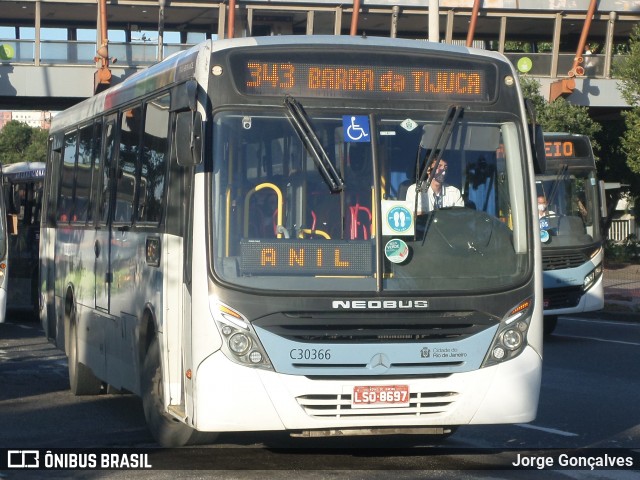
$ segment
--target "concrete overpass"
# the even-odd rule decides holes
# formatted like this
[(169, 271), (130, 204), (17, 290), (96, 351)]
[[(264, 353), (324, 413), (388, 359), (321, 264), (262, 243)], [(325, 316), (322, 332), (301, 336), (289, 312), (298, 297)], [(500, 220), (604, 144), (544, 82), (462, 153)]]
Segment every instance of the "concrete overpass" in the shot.
[[(84, 33), (100, 31), (97, 3), (85, 0), (0, 0), (0, 109), (61, 109), (93, 94), (96, 48), (100, 41), (82, 39)], [(503, 0), (499, 2), (487, 2), (477, 19), (474, 46), (501, 51), (516, 64), (523, 58), (529, 75), (541, 82), (545, 94), (551, 82), (567, 76), (572, 64), (590, 0)], [(228, 5), (197, 0), (188, 2), (172, 1), (108, 0), (109, 57), (118, 60), (110, 65), (114, 83), (176, 51), (190, 46), (191, 37), (224, 38), (228, 33)], [(640, 7), (637, 1), (600, 0), (587, 40), (598, 49), (584, 61), (585, 75), (576, 79), (576, 87), (568, 98), (572, 103), (597, 108), (623, 108), (625, 104), (619, 93), (613, 71), (635, 24), (640, 23)], [(348, 34), (353, 14), (352, 6), (332, 1), (256, 0), (250, 3), (238, 2), (234, 14), (235, 36), (286, 34)], [(373, 0), (362, 2), (357, 21), (357, 33), (427, 40), (430, 14), (427, 1), (411, 0), (398, 1)], [(438, 39), (443, 42), (464, 44), (472, 12), (473, 0), (440, 0), (437, 11)], [(153, 32), (154, 42), (136, 41), (136, 34), (142, 31)], [(170, 33), (180, 38), (178, 43), (164, 42)]]

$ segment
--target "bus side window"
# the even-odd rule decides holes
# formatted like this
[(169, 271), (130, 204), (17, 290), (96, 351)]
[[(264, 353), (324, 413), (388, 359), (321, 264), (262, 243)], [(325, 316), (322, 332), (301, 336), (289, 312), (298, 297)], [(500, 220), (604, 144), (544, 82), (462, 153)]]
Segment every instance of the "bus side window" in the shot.
[(65, 223), (69, 222), (73, 213), (74, 178), (77, 148), (77, 132), (75, 132), (65, 135), (63, 156), (62, 175), (58, 203), (58, 213), (57, 217), (60, 222)]
[(137, 166), (140, 149), (140, 132), (142, 112), (141, 106), (123, 110), (121, 117), (120, 141), (116, 183), (116, 192), (115, 213), (113, 219), (114, 223), (130, 223), (134, 220), (133, 215), (133, 210), (137, 184)]
[(71, 219), (74, 222), (85, 223), (88, 217), (89, 199), (89, 195), (91, 186), (92, 168), (91, 170), (92, 152), (93, 124), (83, 127), (80, 131), (78, 146), (78, 159), (75, 178), (75, 190), (74, 213)]
[(143, 135), (143, 145), (141, 155), (140, 180), (140, 192), (138, 196), (137, 220), (144, 223), (158, 224), (162, 220), (163, 202), (166, 180), (168, 153), (169, 119), (169, 112), (170, 98), (168, 94), (148, 102), (146, 108)]

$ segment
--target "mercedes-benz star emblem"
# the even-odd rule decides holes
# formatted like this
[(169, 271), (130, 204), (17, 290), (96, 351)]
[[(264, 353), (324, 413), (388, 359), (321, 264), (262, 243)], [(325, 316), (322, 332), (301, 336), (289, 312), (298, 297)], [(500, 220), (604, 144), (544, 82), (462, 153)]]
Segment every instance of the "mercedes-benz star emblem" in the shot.
[(381, 353), (377, 353), (372, 357), (370, 361), (367, 365), (367, 369), (374, 370), (381, 372), (388, 370), (392, 366), (389, 358), (385, 354)]

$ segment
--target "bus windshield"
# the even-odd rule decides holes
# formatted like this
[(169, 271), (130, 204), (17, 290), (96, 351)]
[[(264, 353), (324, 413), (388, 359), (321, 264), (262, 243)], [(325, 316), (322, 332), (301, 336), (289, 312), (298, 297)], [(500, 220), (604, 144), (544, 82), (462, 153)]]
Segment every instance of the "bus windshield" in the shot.
[(570, 173), (565, 170), (561, 170), (554, 174), (537, 175), (536, 180), (542, 246), (543, 250), (558, 247), (585, 247), (602, 242), (599, 221), (600, 216), (598, 196), (599, 192), (595, 169), (589, 169), (579, 170), (573, 169)]
[[(527, 245), (527, 213), (522, 209), (524, 192), (510, 185), (522, 185), (523, 147), (516, 120), (506, 115), (466, 112), (454, 121), (442, 146), (435, 141), (442, 136), (444, 112), (378, 112), (371, 114), (307, 110), (307, 120), (331, 165), (323, 165), (314, 157), (285, 109), (222, 111), (214, 115), (212, 192), (217, 192), (212, 199), (213, 269), (220, 280), (253, 289), (327, 291), (413, 291), (430, 292), (489, 291), (519, 284), (531, 273), (531, 261)], [(332, 188), (322, 168), (336, 171), (343, 188)], [(429, 173), (424, 182), (416, 184), (424, 170)], [(425, 165), (430, 158), (437, 159), (437, 165)], [(433, 147), (442, 150), (432, 156)]]

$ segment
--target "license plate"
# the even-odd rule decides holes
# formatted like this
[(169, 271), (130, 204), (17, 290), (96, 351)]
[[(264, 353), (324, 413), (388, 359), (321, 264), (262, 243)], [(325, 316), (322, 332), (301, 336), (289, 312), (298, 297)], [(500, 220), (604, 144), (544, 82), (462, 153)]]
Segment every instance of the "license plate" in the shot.
[(352, 396), (352, 408), (404, 407), (409, 406), (410, 402), (409, 385), (387, 385), (385, 386), (354, 386)]

